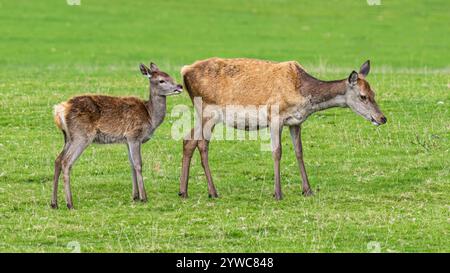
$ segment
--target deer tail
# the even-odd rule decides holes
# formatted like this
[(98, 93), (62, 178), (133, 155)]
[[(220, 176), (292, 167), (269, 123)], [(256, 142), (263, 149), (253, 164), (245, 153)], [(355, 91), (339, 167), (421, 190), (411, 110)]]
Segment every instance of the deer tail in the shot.
[(66, 120), (66, 113), (68, 109), (68, 104), (65, 102), (59, 104), (54, 106), (54, 121), (58, 128), (63, 131), (64, 134), (68, 135), (68, 130)]

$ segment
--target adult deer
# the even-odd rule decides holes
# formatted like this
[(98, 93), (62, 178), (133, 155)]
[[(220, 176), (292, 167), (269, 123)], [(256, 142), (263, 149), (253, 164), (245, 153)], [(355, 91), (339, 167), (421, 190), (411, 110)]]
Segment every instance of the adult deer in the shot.
[[(230, 126), (247, 130), (256, 130), (262, 127), (270, 127), (272, 151), (274, 162), (275, 190), (274, 196), (278, 200), (282, 199), (282, 194), (280, 180), (280, 161), (282, 153), (280, 139), (283, 126), (289, 126), (302, 179), (303, 194), (307, 196), (313, 194), (308, 179), (303, 159), (303, 151), (301, 137), (301, 125), (312, 113), (333, 107), (350, 107), (354, 112), (377, 125), (385, 124), (387, 120), (375, 102), (375, 95), (366, 79), (370, 69), (370, 62), (366, 61), (361, 67), (359, 73), (353, 71), (346, 79), (331, 81), (323, 81), (315, 78), (307, 73), (297, 62), (292, 61), (279, 63), (252, 59), (231, 59), (211, 58), (183, 67), (181, 73), (183, 77), (185, 87), (193, 101), (197, 97), (201, 97), (201, 105), (194, 103), (197, 113), (200, 113), (200, 121), (183, 142), (183, 150), (182, 169), (180, 181), (180, 196), (188, 197), (188, 183), (190, 163), (194, 150), (198, 147), (201, 157), (201, 161), (208, 183), (209, 197), (218, 197), (212, 178), (208, 162), (208, 150), (211, 134), (215, 124), (223, 122)], [(267, 122), (252, 127), (254, 117), (247, 116), (240, 120), (228, 120), (224, 118), (230, 114), (225, 112), (228, 105), (251, 106), (267, 106), (267, 109), (275, 109), (279, 111), (268, 111)]]
[(151, 63), (149, 68), (141, 63), (140, 67), (141, 73), (148, 78), (150, 83), (150, 97), (147, 102), (135, 97), (117, 97), (98, 95), (89, 95), (77, 96), (55, 106), (54, 117), (56, 124), (63, 134), (65, 143), (63, 149), (55, 161), (55, 165), (51, 208), (57, 208), (57, 194), (59, 177), (62, 170), (67, 206), (69, 210), (73, 208), (72, 196), (70, 186), (70, 175), (71, 167), (84, 150), (92, 143), (106, 144), (115, 143), (127, 143), (133, 183), (133, 199), (146, 202), (147, 198), (142, 175), (141, 144), (149, 140), (154, 132), (163, 121), (166, 113), (166, 96), (182, 93), (182, 86), (178, 84), (166, 73), (160, 70), (155, 64)]

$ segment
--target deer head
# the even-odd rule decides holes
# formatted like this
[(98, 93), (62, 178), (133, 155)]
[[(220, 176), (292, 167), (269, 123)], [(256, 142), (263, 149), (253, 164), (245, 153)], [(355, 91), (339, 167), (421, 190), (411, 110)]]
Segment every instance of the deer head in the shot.
[(366, 79), (367, 75), (369, 74), (370, 68), (370, 62), (368, 59), (361, 67), (358, 74), (355, 70), (350, 74), (348, 78), (347, 89), (345, 96), (346, 100), (346, 104), (356, 113), (361, 116), (370, 121), (375, 125), (379, 125), (387, 123), (387, 119), (381, 111), (378, 106), (375, 100), (375, 94)]
[(176, 83), (168, 74), (164, 72), (159, 70), (159, 69), (154, 63), (150, 63), (150, 68), (141, 63), (140, 67), (141, 73), (145, 76), (149, 78), (150, 84), (152, 90), (152, 94), (163, 96), (167, 96), (179, 94), (183, 91), (182, 85)]

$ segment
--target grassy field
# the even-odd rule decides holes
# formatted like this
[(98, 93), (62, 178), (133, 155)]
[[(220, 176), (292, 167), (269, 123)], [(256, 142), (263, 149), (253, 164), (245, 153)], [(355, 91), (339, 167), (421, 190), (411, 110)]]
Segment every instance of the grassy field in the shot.
[[(450, 32), (449, 1), (381, 1), (381, 6), (370, 6), (364, 1), (343, 0), (326, 2), (269, 0), (259, 1), (155, 1), (81, 0), (81, 6), (68, 6), (65, 1), (0, 1), (0, 252), (71, 252), (73, 244), (79, 244), (82, 252), (369, 252), (450, 252), (450, 246), (450, 121)], [(131, 201), (131, 179), (125, 146), (90, 146), (73, 168), (72, 187), (76, 211), (65, 210), (62, 187), (59, 194), (60, 210), (49, 208), (54, 159), (62, 147), (63, 138), (53, 123), (51, 106), (76, 94), (94, 93), (148, 97), (147, 82), (139, 73), (138, 64), (152, 60), (180, 81), (179, 71), (182, 65), (211, 56), (232, 57), (249, 57), (276, 60), (297, 60), (314, 75), (324, 79), (344, 78), (370, 57), (373, 69), (368, 80), (377, 92), (377, 100), (390, 122), (377, 128), (347, 109), (335, 109), (315, 114), (304, 123), (303, 136), (306, 165), (315, 194), (312, 198), (301, 197), (300, 178), (288, 132), (283, 137), (282, 182), (285, 198), (280, 203), (272, 200), (273, 174), (271, 153), (260, 151), (260, 141), (217, 141), (211, 143), (210, 164), (221, 199), (208, 199), (206, 183), (198, 154), (194, 156), (190, 184), (190, 199), (182, 200), (177, 196), (183, 144), (171, 138), (171, 109), (178, 104), (192, 105), (187, 94), (169, 98), (169, 114), (153, 139), (143, 146), (144, 174), (149, 201), (146, 205)]]

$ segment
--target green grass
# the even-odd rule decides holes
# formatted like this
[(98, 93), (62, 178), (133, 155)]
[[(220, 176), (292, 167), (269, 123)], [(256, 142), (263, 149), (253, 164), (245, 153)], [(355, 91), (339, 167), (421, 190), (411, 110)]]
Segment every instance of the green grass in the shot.
[[(81, 7), (71, 7), (62, 1), (0, 1), (0, 252), (69, 252), (68, 242), (79, 241), (82, 252), (344, 252), (368, 252), (372, 241), (378, 243), (382, 252), (450, 252), (450, 199), (450, 138), (449, 1), (383, 1), (381, 6), (369, 7), (365, 1), (329, 1), (325, 4), (308, 1), (204, 1), (81, 1)], [(182, 200), (177, 196), (182, 144), (171, 138), (171, 125), (176, 119), (169, 115), (152, 140), (143, 146), (144, 174), (149, 200), (147, 204), (131, 202), (131, 178), (125, 146), (90, 146), (73, 168), (72, 187), (76, 211), (65, 210), (62, 187), (59, 196), (61, 210), (49, 209), (54, 160), (64, 141), (52, 121), (52, 106), (76, 94), (93, 93), (147, 97), (147, 81), (139, 75), (138, 64), (152, 60), (179, 80), (179, 70), (182, 65), (210, 56), (233, 57), (251, 57), (276, 60), (297, 60), (316, 76), (326, 79), (344, 78), (369, 57), (374, 65), (369, 80), (376, 91), (379, 104), (390, 121), (378, 129), (349, 110), (335, 109), (315, 114), (304, 124), (303, 135), (306, 165), (315, 194), (312, 198), (301, 197), (299, 173), (287, 130), (283, 137), (282, 182), (285, 199), (279, 203), (272, 199), (273, 174), (271, 153), (260, 151), (260, 141), (215, 141), (210, 144), (210, 165), (221, 199), (208, 199), (206, 181), (196, 153), (192, 164), (189, 199)], [(178, 104), (192, 105), (185, 93), (169, 99), (169, 112)]]

